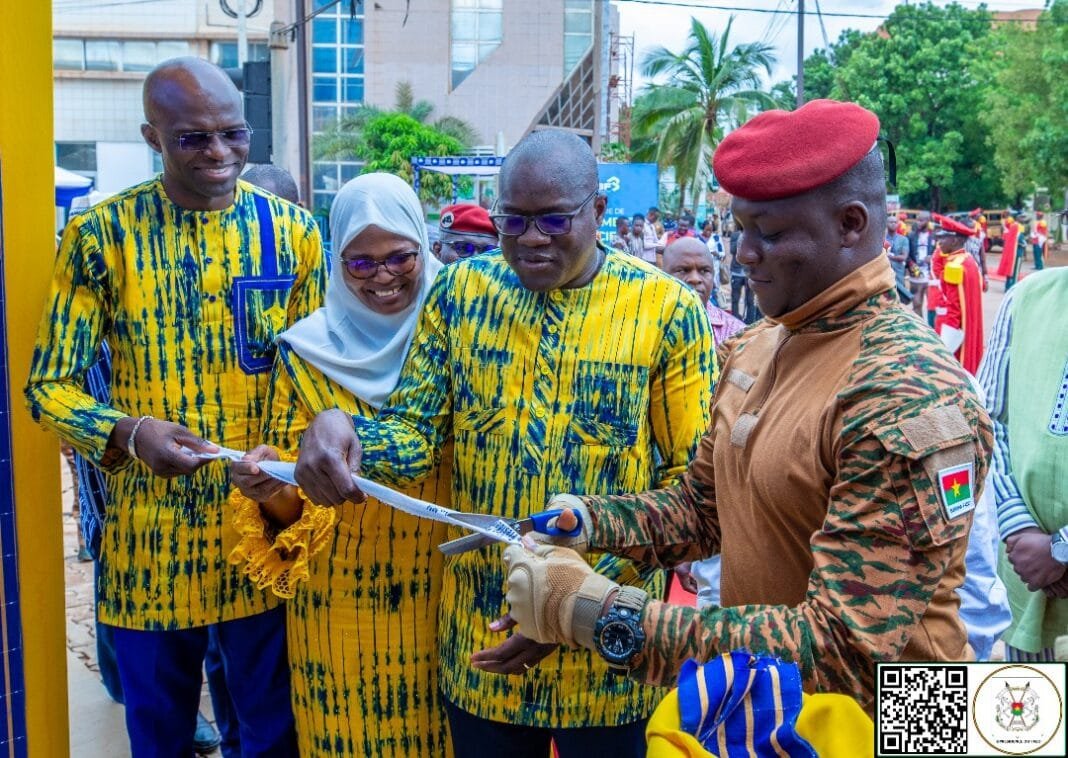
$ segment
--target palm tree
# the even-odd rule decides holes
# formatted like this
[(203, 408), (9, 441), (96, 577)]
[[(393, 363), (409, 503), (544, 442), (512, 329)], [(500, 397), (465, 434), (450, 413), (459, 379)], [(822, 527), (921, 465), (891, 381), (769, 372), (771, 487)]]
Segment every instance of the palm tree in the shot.
[(712, 153), (723, 136), (724, 127), (743, 123), (750, 116), (750, 110), (776, 107), (773, 98), (762, 90), (761, 69), (769, 75), (775, 60), (772, 45), (759, 42), (730, 46), (729, 35), (734, 20), (732, 16), (721, 36), (717, 36), (693, 17), (688, 43), (682, 54), (661, 47), (651, 50), (642, 61), (642, 75), (652, 79), (666, 77), (667, 82), (650, 84), (635, 103), (631, 125), (638, 142), (635, 159), (641, 159), (643, 148), (647, 158), (654, 158), (661, 168), (673, 167), (679, 187), (679, 210), (684, 204), (686, 188), (691, 188), (694, 208), (709, 176)]

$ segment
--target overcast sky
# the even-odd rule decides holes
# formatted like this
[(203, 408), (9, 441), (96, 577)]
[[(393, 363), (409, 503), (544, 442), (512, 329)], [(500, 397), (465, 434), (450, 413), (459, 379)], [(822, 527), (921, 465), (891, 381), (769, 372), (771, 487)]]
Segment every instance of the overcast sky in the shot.
[[(695, 17), (717, 33), (721, 32), (732, 14), (736, 17), (731, 32), (731, 43), (766, 41), (774, 46), (778, 60), (770, 78), (770, 83), (788, 79), (796, 73), (798, 0), (669, 0), (665, 2), (626, 0), (615, 0), (620, 12), (620, 32), (622, 36), (635, 35), (636, 61), (633, 86), (635, 97), (644, 81), (639, 72), (644, 51), (660, 45), (674, 51), (682, 51), (690, 26), (690, 18)], [(872, 32), (899, 2), (891, 0), (819, 0), (827, 39), (833, 43), (842, 31), (849, 28)], [(825, 44), (819, 16), (805, 15), (804, 49), (806, 56)], [(1016, 10), (1042, 7), (1044, 0), (988, 0), (990, 10)], [(713, 9), (706, 6), (729, 7), (785, 11), (776, 13)], [(817, 0), (804, 0), (806, 15), (817, 11)], [(978, 8), (979, 0), (960, 0), (960, 4), (969, 8)], [(845, 17), (832, 14), (860, 14), (877, 16), (873, 18)]]

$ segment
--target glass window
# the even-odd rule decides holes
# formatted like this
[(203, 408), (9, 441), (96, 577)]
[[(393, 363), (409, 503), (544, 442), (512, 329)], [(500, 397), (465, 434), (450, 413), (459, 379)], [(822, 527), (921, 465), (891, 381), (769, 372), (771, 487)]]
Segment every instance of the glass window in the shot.
[(364, 47), (343, 47), (339, 49), (341, 57), (341, 72), (347, 74), (362, 74), (364, 71)]
[[(210, 57), (212, 62), (223, 68), (236, 68), (238, 64), (237, 42), (211, 42)], [(269, 61), (270, 57), (269, 46), (265, 43), (249, 43), (247, 49), (247, 61), (253, 62), (264, 61)]]
[(352, 77), (343, 80), (343, 101), (349, 103), (362, 103), (364, 98), (364, 79)]
[(589, 48), (592, 42), (591, 38), (581, 35), (566, 35), (564, 42), (564, 51), (565, 71), (570, 73), (581, 60)]
[(314, 73), (337, 73), (337, 48), (333, 46), (313, 47), (312, 66)]
[(172, 58), (182, 56), (190, 55), (190, 46), (188, 42), (180, 41), (159, 41), (157, 44), (157, 54), (159, 62)]
[(336, 191), (339, 186), (337, 175), (337, 168), (338, 164), (331, 162), (314, 162), (312, 170), (313, 189), (318, 190)]
[(564, 23), (564, 28), (565, 34), (585, 34), (592, 35), (592, 14), (588, 11), (573, 11), (569, 10), (565, 12)]
[(237, 67), (237, 47), (236, 42), (212, 42), (210, 50), (210, 58), (212, 62), (221, 67), (226, 68)]
[(338, 116), (337, 110), (336, 106), (313, 106), (312, 111), (312, 128), (314, 132), (320, 132), (331, 128), (336, 125)]
[(313, 100), (317, 102), (336, 102), (338, 98), (338, 83), (336, 78), (332, 77), (323, 77), (317, 76), (313, 78)]
[(123, 49), (122, 53), (123, 71), (150, 71), (158, 63), (156, 43), (149, 41), (139, 41), (129, 40), (122, 43)]
[(363, 44), (363, 23), (361, 19), (350, 20), (348, 19), (342, 19), (341, 24), (341, 42), (348, 44)]
[(121, 46), (118, 41), (110, 40), (86, 40), (85, 44), (86, 62), (86, 69), (97, 71), (116, 71), (120, 70), (121, 54)]
[(340, 164), (340, 179), (342, 183), (347, 182), (359, 175), (361, 170), (361, 164), (349, 163)]
[(337, 22), (335, 18), (328, 17), (313, 19), (312, 36), (313, 43), (337, 43)]
[(451, 36), (451, 63), (453, 88), (457, 87), (473, 71), (477, 64), (499, 46), (502, 38), (502, 6), (500, 0), (453, 0), (453, 4), (450, 22)]
[(84, 173), (95, 173), (97, 169), (96, 142), (57, 142), (55, 146), (56, 150), (56, 164), (64, 169)]
[(84, 42), (79, 39), (69, 39), (55, 38), (53, 42), (53, 60), (55, 69), (74, 70), (83, 70), (85, 66), (84, 53)]

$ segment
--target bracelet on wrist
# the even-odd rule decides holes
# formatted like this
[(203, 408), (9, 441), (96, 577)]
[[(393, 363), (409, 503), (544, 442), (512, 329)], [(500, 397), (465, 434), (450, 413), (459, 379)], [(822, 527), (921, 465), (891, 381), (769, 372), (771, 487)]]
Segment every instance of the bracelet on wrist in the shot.
[(140, 459), (136, 452), (136, 436), (143, 423), (153, 417), (145, 415), (147, 416), (142, 416), (136, 421), (127, 440), (126, 449), (129, 456), (134, 459)]

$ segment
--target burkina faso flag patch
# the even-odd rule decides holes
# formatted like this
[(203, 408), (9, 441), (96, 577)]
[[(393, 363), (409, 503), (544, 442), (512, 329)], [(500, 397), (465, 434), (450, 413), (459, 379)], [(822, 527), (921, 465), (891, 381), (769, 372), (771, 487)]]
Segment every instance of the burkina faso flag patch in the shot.
[(975, 488), (974, 475), (974, 463), (970, 462), (963, 465), (942, 469), (938, 472), (937, 483), (946, 512), (947, 518), (952, 519), (967, 513), (975, 508), (974, 492)]

